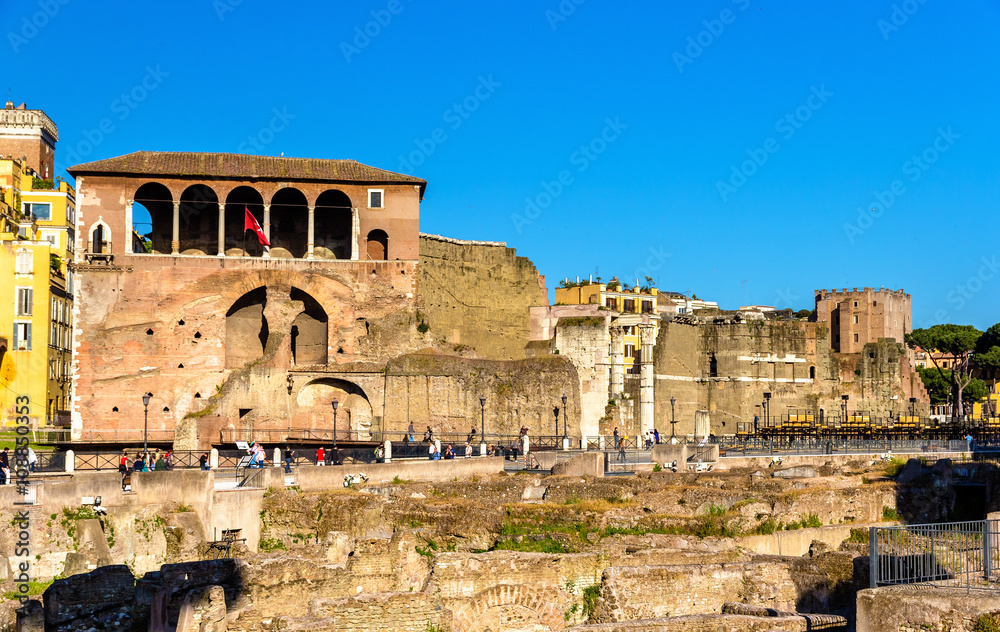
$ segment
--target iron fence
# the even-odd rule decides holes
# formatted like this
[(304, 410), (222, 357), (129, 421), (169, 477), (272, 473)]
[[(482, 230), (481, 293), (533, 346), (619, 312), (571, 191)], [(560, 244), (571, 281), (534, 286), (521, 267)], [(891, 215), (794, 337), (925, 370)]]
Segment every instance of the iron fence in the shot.
[(36, 451), (36, 455), (37, 461), (35, 469), (36, 472), (66, 472), (66, 454), (62, 451)]
[(869, 531), (870, 587), (903, 584), (920, 584), (930, 586), (962, 587), (968, 589), (997, 589), (1000, 554), (997, 543), (1000, 520), (978, 521), (880, 527), (871, 527)]
[[(730, 456), (768, 456), (776, 454), (875, 454), (891, 452), (923, 452), (950, 451), (954, 448), (949, 441), (932, 439), (916, 440), (887, 438), (883, 439), (867, 439), (855, 437), (798, 438), (788, 437), (763, 438), (759, 437), (742, 438), (738, 437), (722, 437), (711, 441), (719, 446), (721, 455)], [(960, 452), (966, 449), (965, 441), (961, 441), (961, 447)]]

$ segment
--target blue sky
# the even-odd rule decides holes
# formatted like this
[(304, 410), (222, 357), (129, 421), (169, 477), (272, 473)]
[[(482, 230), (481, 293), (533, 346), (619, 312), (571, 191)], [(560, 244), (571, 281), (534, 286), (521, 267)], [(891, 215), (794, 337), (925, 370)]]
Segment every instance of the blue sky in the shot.
[(5, 31), (0, 57), (14, 102), (45, 110), (61, 128), (57, 159), (61, 166), (143, 150), (209, 151), (351, 159), (424, 177), (429, 183), (421, 217), (421, 231), (459, 238), (505, 241), (535, 263), (552, 289), (561, 278), (597, 274), (629, 281), (650, 275), (662, 289), (696, 293), (731, 309), (748, 302), (811, 309), (814, 289), (864, 286), (904, 288), (912, 294), (915, 326), (954, 321), (985, 328), (1000, 319), (1000, 247), (997, 236), (1000, 56), (1000, 9), (994, 1), (974, 0), (956, 5), (933, 0), (814, 3), (717, 0), (695, 3), (614, 3), (598, 0), (483, 3), (433, 3), (410, 0), (274, 3), (257, 0), (182, 0), (160, 3), (6, 0), (0, 8)]

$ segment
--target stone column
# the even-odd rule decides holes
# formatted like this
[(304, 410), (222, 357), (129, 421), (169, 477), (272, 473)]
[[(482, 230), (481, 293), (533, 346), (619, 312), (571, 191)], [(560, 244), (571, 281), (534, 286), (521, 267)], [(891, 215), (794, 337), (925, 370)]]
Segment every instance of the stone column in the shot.
[(209, 466), (214, 470), (219, 467), (219, 453), (217, 448), (212, 448), (210, 452), (209, 459)]
[(217, 238), (218, 240), (218, 250), (217, 254), (220, 258), (225, 256), (225, 203), (219, 201), (218, 224)]
[(522, 435), (522, 453), (526, 455), (530, 450), (530, 441), (528, 435)]
[(179, 254), (179, 214), (180, 200), (173, 202), (172, 229), (171, 251), (174, 255)]
[(125, 234), (124, 253), (133, 253), (133, 240), (132, 236), (133, 230), (133, 200), (127, 200), (125, 207)]
[(616, 399), (623, 393), (624, 387), (624, 360), (623, 355), (624, 351), (623, 344), (624, 332), (620, 326), (612, 326), (610, 330), (611, 342), (611, 398)]
[(355, 261), (359, 260), (360, 254), (359, 242), (360, 234), (359, 213), (357, 208), (351, 208), (352, 216), (351, 243), (351, 260)]
[(391, 440), (387, 439), (384, 442), (384, 463), (391, 463), (392, 455), (392, 445)]
[(307, 241), (307, 259), (314, 259), (314, 253), (315, 223), (315, 206), (311, 205), (308, 208), (308, 218)]
[(640, 325), (640, 342), (641, 346), (640, 357), (640, 430), (644, 439), (647, 432), (653, 429), (654, 423), (654, 380), (653, 351), (655, 344), (656, 329), (654, 325)]
[(65, 452), (65, 472), (71, 474), (75, 472), (75, 454), (74, 450), (70, 449)]
[[(269, 244), (271, 239), (270, 232), (270, 204), (263, 204), (263, 224), (262, 229)], [(270, 258), (269, 247), (264, 247), (263, 258)]]

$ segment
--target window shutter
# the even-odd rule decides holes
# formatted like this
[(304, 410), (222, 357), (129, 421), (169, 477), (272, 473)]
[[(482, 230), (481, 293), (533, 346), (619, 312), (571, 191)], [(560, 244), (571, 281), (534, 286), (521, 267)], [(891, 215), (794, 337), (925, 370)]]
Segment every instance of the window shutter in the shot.
[(18, 349), (19, 347), (18, 345), (20, 329), (20, 324), (15, 323), (13, 330), (13, 349)]
[(26, 332), (27, 350), (31, 350), (31, 327), (32, 327), (30, 323), (26, 323), (25, 326)]

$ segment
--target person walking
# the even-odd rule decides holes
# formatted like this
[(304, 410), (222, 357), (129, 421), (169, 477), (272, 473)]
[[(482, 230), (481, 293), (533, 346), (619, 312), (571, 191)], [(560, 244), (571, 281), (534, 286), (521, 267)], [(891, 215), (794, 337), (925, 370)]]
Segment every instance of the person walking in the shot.
[(613, 432), (614, 444), (614, 448), (617, 449), (619, 448), (619, 432), (617, 427), (615, 427)]
[(27, 460), (28, 466), (30, 473), (34, 473), (38, 459), (34, 451), (30, 445), (27, 448)]
[(316, 452), (316, 466), (324, 466), (326, 457), (324, 448), (321, 445)]
[(122, 450), (119, 459), (118, 470), (121, 476), (121, 488), (124, 493), (126, 490), (126, 479), (129, 473), (129, 465), (127, 456), (124, 450)]
[(654, 440), (654, 442), (657, 446), (660, 442), (660, 438), (659, 435), (658, 430), (654, 429), (653, 432)]
[[(617, 442), (618, 450), (618, 456), (619, 462), (624, 463), (626, 462), (626, 453), (625, 446), (626, 440), (622, 440)], [(627, 439), (627, 436), (624, 438)]]
[(210, 470), (212, 468), (209, 464), (209, 458), (207, 454), (202, 454), (199, 458), (200, 469), (204, 471)]
[(473, 443), (477, 432), (474, 426), (472, 426), (469, 434), (466, 441), (470, 444)]
[(291, 467), (294, 457), (294, 453), (290, 447), (286, 445), (284, 457), (285, 469), (285, 473), (292, 473)]
[(415, 430), (412, 422), (410, 422), (408, 426), (407, 433), (407, 443), (411, 444), (415, 442)]
[(465, 458), (471, 458), (472, 454), (472, 447), (471, 443), (467, 442), (466, 441), (464, 454)]
[(165, 463), (167, 471), (172, 471), (174, 468), (174, 462), (172, 449), (167, 451), (167, 452), (164, 458)]
[(424, 442), (433, 443), (433, 432), (430, 426), (427, 426), (426, 430), (424, 434)]

